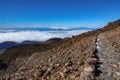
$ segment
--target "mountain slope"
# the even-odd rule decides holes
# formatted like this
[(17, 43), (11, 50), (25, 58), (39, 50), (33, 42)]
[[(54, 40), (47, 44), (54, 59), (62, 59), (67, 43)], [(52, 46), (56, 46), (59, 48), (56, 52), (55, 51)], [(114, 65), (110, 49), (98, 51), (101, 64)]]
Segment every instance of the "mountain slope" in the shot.
[[(120, 66), (119, 61), (120, 63), (119, 56), (119, 48), (120, 37), (119, 39), (120, 33), (120, 20), (114, 22), (109, 24), (103, 28), (96, 30), (84, 33), (80, 35), (74, 36), (71, 38), (66, 38), (57, 42), (44, 42), (48, 45), (45, 45), (47, 48), (44, 47), (44, 44), (39, 47), (34, 47), (38, 49), (37, 50), (32, 47), (27, 46), (29, 45), (25, 45), (23, 46), (10, 48), (2, 55), (0, 55), (0, 59), (4, 62), (8, 64), (8, 66), (6, 70), (5, 71), (1, 71), (0, 74), (1, 78), (5, 79), (18, 80), (115, 80), (115, 79), (119, 80), (120, 75)], [(35, 45), (30, 45), (33, 46)], [(20, 53), (17, 52), (19, 51)]]

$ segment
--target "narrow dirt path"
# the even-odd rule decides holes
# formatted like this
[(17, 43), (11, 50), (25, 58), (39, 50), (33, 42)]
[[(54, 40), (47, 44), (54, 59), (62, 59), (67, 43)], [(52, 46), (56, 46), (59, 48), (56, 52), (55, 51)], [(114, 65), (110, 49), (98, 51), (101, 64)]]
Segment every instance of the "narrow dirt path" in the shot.
[[(100, 34), (98, 37), (98, 41), (96, 43), (97, 53), (99, 54), (96, 54), (96, 57), (99, 57), (97, 59), (99, 60), (96, 60), (102, 62), (102, 63), (100, 66), (98, 63), (98, 67), (96, 69), (96, 74), (95, 72), (96, 79), (94, 80), (120, 80), (120, 64), (119, 60), (120, 62), (120, 58), (117, 53), (114, 53), (116, 52), (112, 50), (112, 48), (111, 43), (106, 40), (104, 36)], [(101, 71), (101, 74), (99, 74), (99, 71)]]
[(95, 44), (96, 45), (95, 54), (96, 61), (95, 65), (95, 69), (94, 76), (98, 77), (98, 75), (99, 77), (101, 73), (102, 73), (100, 69), (102, 62), (100, 60), (100, 50), (99, 41), (99, 37), (97, 37)]

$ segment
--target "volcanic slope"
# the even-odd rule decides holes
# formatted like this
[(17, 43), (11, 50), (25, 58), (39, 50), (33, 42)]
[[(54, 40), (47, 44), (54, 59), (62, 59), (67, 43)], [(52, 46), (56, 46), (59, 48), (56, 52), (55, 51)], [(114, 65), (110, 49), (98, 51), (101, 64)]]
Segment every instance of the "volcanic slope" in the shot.
[[(71, 38), (66, 38), (57, 42), (54, 44), (50, 42), (46, 42), (47, 45), (44, 46), (48, 47), (43, 50), (44, 47), (35, 47), (38, 48), (33, 51), (33, 47), (28, 47), (29, 45), (26, 47), (22, 46), (9, 48), (6, 52), (1, 55), (0, 56), (1, 62), (0, 62), (0, 66), (2, 66), (1, 64), (6, 64), (8, 68), (2, 69), (1, 69), (0, 73), (0, 77), (1, 79), (20, 80), (115, 80), (115, 79), (119, 80), (120, 74), (120, 60), (119, 55), (120, 34), (120, 20), (114, 22), (110, 22), (108, 25), (103, 28), (96, 30), (84, 33), (80, 35), (74, 36)], [(51, 43), (52, 47), (48, 45)], [(19, 54), (16, 52), (19, 51)], [(27, 52), (24, 51), (27, 50)], [(14, 57), (14, 59), (11, 58)]]

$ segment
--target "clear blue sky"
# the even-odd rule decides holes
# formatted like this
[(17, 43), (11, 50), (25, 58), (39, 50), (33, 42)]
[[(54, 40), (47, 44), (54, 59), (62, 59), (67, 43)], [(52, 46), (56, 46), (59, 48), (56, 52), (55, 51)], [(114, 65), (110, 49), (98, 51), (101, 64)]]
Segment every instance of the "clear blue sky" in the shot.
[[(120, 0), (0, 0), (0, 25), (22, 25), (40, 25), (54, 26), (72, 26), (77, 27), (75, 26), (90, 27), (100, 27), (105, 25), (108, 21), (112, 21), (116, 20), (120, 18)], [(4, 27), (5, 26), (0, 26), (0, 27)]]

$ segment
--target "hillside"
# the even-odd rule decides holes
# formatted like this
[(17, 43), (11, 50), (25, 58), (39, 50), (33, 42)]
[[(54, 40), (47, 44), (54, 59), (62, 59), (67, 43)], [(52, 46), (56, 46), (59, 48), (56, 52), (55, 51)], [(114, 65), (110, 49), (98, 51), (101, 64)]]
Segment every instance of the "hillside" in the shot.
[(20, 46), (11, 47), (1, 55), (0, 56), (0, 61), (1, 59), (0, 65), (0, 69), (1, 69), (0, 73), (1, 79), (16, 80), (120, 80), (120, 46), (120, 20), (114, 22), (112, 22), (100, 29), (84, 33), (80, 35), (74, 36), (71, 38), (66, 38), (62, 40), (51, 40), (47, 41), (40, 45), (33, 44)]

